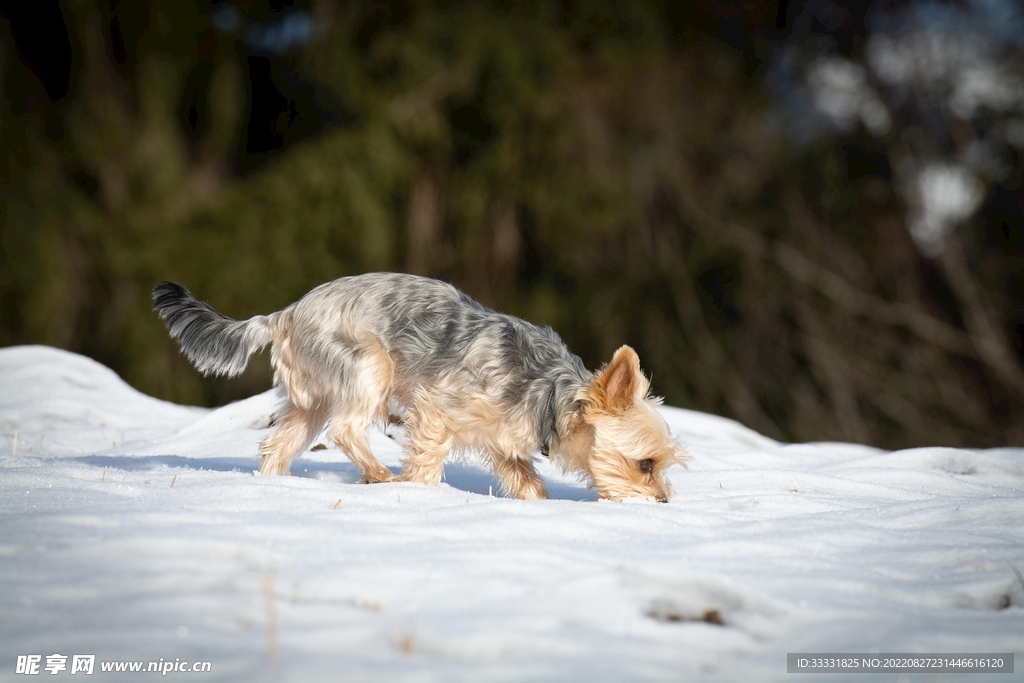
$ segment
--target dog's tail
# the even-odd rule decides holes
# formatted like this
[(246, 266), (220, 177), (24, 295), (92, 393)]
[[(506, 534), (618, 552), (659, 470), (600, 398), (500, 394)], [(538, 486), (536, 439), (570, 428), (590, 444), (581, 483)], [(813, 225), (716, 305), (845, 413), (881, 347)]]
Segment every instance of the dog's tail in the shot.
[(201, 374), (210, 375), (236, 376), (244, 370), (251, 355), (273, 340), (268, 316), (257, 316), (245, 321), (236, 321), (218, 312), (208, 304), (197, 299), (184, 287), (170, 282), (163, 282), (153, 289), (154, 308), (166, 324), (172, 338), (176, 340), (183, 352)]

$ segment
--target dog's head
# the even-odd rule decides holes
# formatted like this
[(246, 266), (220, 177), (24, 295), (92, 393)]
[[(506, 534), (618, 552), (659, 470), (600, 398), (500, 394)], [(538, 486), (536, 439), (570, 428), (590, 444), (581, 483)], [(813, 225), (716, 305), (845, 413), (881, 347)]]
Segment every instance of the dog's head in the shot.
[(564, 443), (568, 464), (587, 473), (601, 498), (618, 501), (630, 497), (649, 497), (665, 503), (671, 494), (671, 487), (662, 474), (672, 464), (683, 464), (690, 459), (670, 435), (668, 425), (654, 407), (661, 401), (649, 395), (649, 382), (641, 371), (638, 356), (632, 348), (623, 345), (614, 355), (610, 363), (597, 372), (591, 382), (583, 388), (577, 396), (579, 408), (575, 422)]

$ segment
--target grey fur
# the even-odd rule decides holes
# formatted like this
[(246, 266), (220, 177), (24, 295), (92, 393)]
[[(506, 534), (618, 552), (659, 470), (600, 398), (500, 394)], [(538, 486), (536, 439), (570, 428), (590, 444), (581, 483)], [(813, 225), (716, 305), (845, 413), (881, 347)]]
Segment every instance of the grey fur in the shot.
[[(400, 273), (373, 273), (339, 279), (318, 287), (281, 313), (293, 310), (293, 325), (313, 327), (297, 331), (292, 342), (312, 347), (326, 335), (336, 339), (344, 331), (350, 334), (368, 333), (378, 340), (394, 363), (397, 386), (432, 385), (453, 373), (475, 373), (477, 388), (500, 392), (505, 409), (531, 419), (536, 426), (537, 448), (551, 440), (557, 431), (551, 403), (561, 408), (571, 403), (576, 393), (591, 377), (579, 357), (571, 353), (553, 330), (487, 308), (449, 284), (437, 280)], [(344, 364), (322, 359), (324, 370), (344, 371)]]
[(451, 285), (440, 281), (403, 274), (374, 274), (339, 280), (328, 286), (342, 297), (350, 297), (366, 284), (373, 284), (357, 299), (370, 315), (380, 321), (381, 338), (390, 356), (395, 362), (400, 384), (427, 384), (448, 373), (478, 372), (480, 384), (500, 384), (501, 401), (509, 411), (529, 418), (536, 427), (539, 448), (550, 443), (557, 435), (556, 414), (573, 401), (577, 391), (592, 378), (579, 357), (571, 353), (552, 328), (536, 326), (524, 320), (496, 312), (480, 304)]
[(170, 282), (163, 282), (155, 287), (152, 294), (155, 308), (182, 350), (199, 372), (206, 375), (236, 376), (244, 370), (251, 355), (272, 340), (266, 316), (258, 316), (246, 321), (236, 321), (219, 313), (208, 304), (198, 300), (184, 287)]
[(628, 496), (645, 496), (665, 501), (670, 488), (659, 472), (686, 459), (648, 393), (649, 386), (634, 350), (624, 345), (595, 376), (552, 330), (484, 307), (447, 283), (405, 274), (375, 273), (344, 278), (319, 286), (282, 311), (241, 322), (223, 316), (176, 284), (164, 283), (153, 290), (156, 308), (186, 355), (203, 374), (238, 374), (256, 350), (270, 342), (275, 378), (287, 398), (273, 432), (261, 443), (261, 474), (287, 474), (291, 463), (323, 429), (370, 482), (391, 481), (395, 476), (375, 458), (366, 439), (369, 425), (384, 422), (392, 400), (404, 407), (406, 431), (401, 478), (434, 486), (442, 479), (444, 458), (452, 451), (474, 452), (488, 458), (507, 493), (526, 499), (546, 498), (546, 486), (533, 468), (532, 456), (539, 451), (564, 470), (582, 473), (603, 496), (617, 501)]
[[(592, 378), (579, 357), (571, 353), (553, 330), (487, 308), (446, 282), (401, 273), (372, 273), (342, 278), (320, 286), (279, 313), (238, 322), (223, 315), (179, 285), (165, 281), (153, 289), (155, 308), (187, 357), (202, 374), (234, 376), (243, 371), (251, 355), (272, 340), (272, 327), (277, 317), (288, 312), (294, 327), (292, 339), (322, 371), (347, 375), (347, 365), (358, 359), (359, 349), (355, 343), (341, 350), (321, 343), (327, 338), (345, 343), (344, 335), (362, 331), (377, 337), (394, 363), (399, 385), (427, 385), (451, 373), (478, 372), (480, 384), (499, 382), (502, 402), (508, 409), (529, 417), (536, 426), (537, 447), (546, 450), (557, 437), (556, 415), (564, 414), (580, 388)], [(347, 325), (337, 325), (337, 319), (345, 319)]]

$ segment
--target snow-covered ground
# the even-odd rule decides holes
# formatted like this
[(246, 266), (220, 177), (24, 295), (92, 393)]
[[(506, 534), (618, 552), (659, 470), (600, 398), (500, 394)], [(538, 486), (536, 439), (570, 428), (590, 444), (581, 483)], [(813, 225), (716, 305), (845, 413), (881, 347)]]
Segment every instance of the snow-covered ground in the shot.
[[(276, 405), (273, 391), (213, 411), (179, 406), (141, 395), (93, 360), (42, 346), (0, 349), (0, 680), (14, 680), (17, 655), (96, 654), (96, 674), (84, 680), (145, 680), (158, 674), (101, 674), (98, 662), (120, 660), (211, 661), (211, 674), (168, 673), (169, 679), (270, 681), (363, 680), (563, 681), (576, 680), (812, 680), (786, 671), (786, 652), (1024, 652), (1024, 591), (1010, 563), (1024, 570), (1024, 449), (977, 451), (930, 448), (889, 453), (855, 444), (779, 444), (726, 419), (667, 407), (663, 414), (694, 460), (669, 474), (677, 494), (669, 504), (596, 502), (590, 490), (541, 463), (553, 499), (529, 502), (501, 498), (491, 473), (472, 462), (448, 462), (445, 483), (435, 488), (406, 483), (359, 485), (354, 467), (331, 445), (302, 455), (289, 477), (256, 477), (258, 447)], [(398, 471), (400, 431), (372, 434), (372, 449), (385, 464)], [(889, 676), (821, 676), (827, 680), (897, 680)], [(969, 675), (911, 676), (903, 680), (968, 680)], [(986, 681), (1022, 680), (1019, 674), (973, 676)]]

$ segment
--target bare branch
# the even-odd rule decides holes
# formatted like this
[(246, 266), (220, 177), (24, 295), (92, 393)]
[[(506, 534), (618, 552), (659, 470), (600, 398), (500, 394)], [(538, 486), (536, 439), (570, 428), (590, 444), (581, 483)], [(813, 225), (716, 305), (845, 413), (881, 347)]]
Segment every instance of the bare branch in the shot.
[(938, 260), (963, 312), (965, 323), (982, 360), (996, 371), (996, 376), (1001, 382), (1020, 396), (1024, 396), (1024, 370), (1005, 340), (992, 323), (975, 281), (969, 270), (962, 246), (957, 239), (947, 239), (940, 254)]
[(834, 273), (816, 264), (790, 245), (779, 241), (769, 241), (756, 232), (739, 224), (718, 220), (683, 193), (678, 192), (680, 206), (692, 217), (692, 225), (709, 236), (737, 247), (749, 257), (772, 261), (800, 283), (813, 288), (851, 313), (864, 316), (884, 324), (904, 327), (923, 339), (952, 352), (972, 357), (979, 357), (970, 336), (906, 303), (890, 302), (861, 290)]

